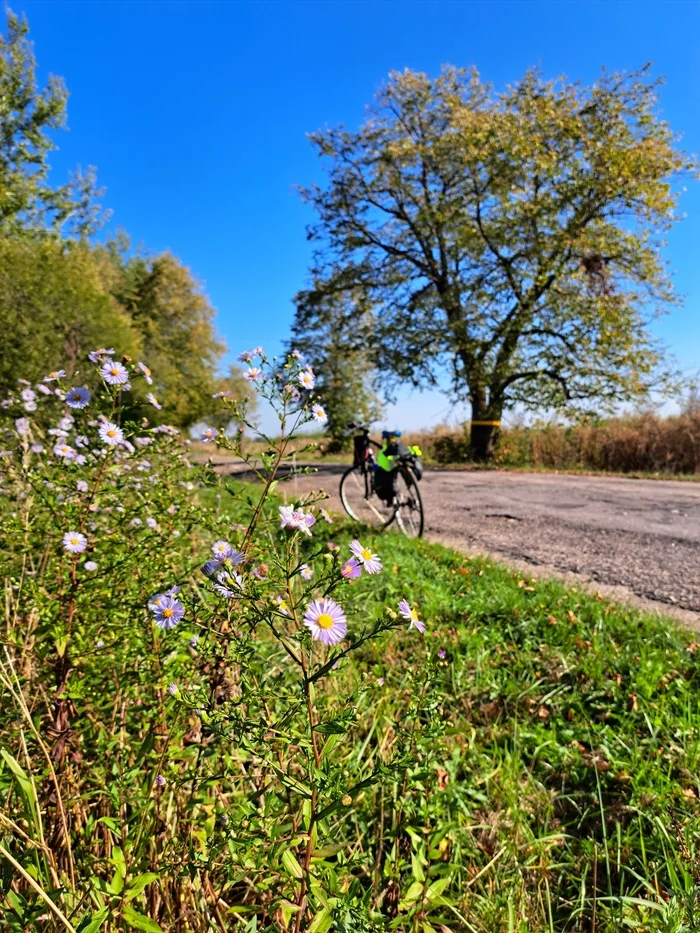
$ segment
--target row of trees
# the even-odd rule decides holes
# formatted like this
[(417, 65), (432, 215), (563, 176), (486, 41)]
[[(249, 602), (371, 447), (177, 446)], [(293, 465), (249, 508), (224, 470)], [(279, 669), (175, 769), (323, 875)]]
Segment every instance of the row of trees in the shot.
[(48, 156), (53, 146), (50, 133), (65, 124), (67, 92), (59, 79), (51, 78), (44, 90), (37, 87), (34, 58), (26, 23), (9, 13), (6, 34), (0, 37), (0, 324), (4, 344), (0, 359), (0, 393), (15, 385), (18, 377), (35, 380), (60, 367), (79, 371), (89, 351), (103, 345), (147, 362), (155, 383), (136, 394), (143, 404), (149, 387), (163, 406), (163, 416), (173, 424), (186, 425), (210, 414), (213, 393), (227, 389), (242, 395), (242, 376), (234, 367), (224, 379), (216, 368), (225, 348), (213, 330), (214, 310), (189, 270), (169, 253), (153, 256), (131, 254), (125, 235), (97, 244), (94, 236), (103, 220), (93, 172), (76, 175), (66, 186), (50, 186)]
[[(386, 394), (399, 382), (421, 387), (440, 384), (451, 372), (453, 397), (472, 403), (471, 452), (476, 459), (489, 457), (503, 412), (516, 405), (529, 409), (553, 408), (571, 415), (607, 411), (673, 383), (673, 374), (649, 329), (649, 322), (676, 302), (661, 253), (664, 232), (675, 222), (679, 176), (696, 171), (698, 165), (679, 150), (673, 133), (656, 111), (657, 82), (644, 70), (631, 74), (604, 74), (592, 86), (546, 81), (536, 71), (499, 93), (474, 72), (447, 67), (437, 79), (408, 70), (390, 76), (360, 130), (330, 129), (313, 134), (311, 141), (328, 166), (328, 183), (302, 192), (319, 216), (308, 235), (317, 244), (310, 288), (297, 295), (294, 337), (313, 357), (326, 357), (340, 340), (346, 369), (354, 365), (359, 386), (378, 382)], [(352, 394), (348, 378), (342, 380), (342, 394)]]

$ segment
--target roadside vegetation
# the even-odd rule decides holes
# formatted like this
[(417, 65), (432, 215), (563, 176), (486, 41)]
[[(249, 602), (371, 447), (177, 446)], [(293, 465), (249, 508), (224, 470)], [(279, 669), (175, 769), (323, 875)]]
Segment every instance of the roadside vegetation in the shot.
[[(1, 535), (5, 612), (0, 661), (0, 918), (12, 933), (151, 931), (436, 931), (685, 931), (698, 911), (700, 803), (700, 688), (696, 642), (670, 623), (446, 549), (333, 521), (319, 499), (282, 505), (274, 473), (289, 457), (284, 440), (262, 460), (259, 485), (226, 482), (191, 465), (174, 429), (120, 419), (125, 379), (146, 379), (142, 368), (101, 356), (81, 371), (80, 393), (51, 373), (43, 391), (20, 383), (5, 409)], [(313, 373), (292, 356), (274, 366), (254, 352), (244, 355), (252, 385), (279, 407), (292, 439), (294, 425), (324, 416), (313, 396)], [(228, 448), (225, 436), (205, 428), (201, 435)], [(247, 419), (236, 403), (220, 400), (235, 418)]]

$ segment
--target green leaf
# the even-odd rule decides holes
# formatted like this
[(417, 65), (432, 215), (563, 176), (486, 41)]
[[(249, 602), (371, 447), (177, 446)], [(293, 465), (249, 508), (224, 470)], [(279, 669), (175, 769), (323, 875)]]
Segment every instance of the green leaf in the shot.
[(116, 895), (120, 894), (124, 886), (124, 876), (119, 869), (117, 869), (110, 883), (106, 886), (106, 890), (112, 895)]
[(443, 878), (439, 878), (430, 885), (426, 893), (426, 898), (429, 900), (433, 900), (441, 896), (449, 884), (451, 879), (449, 876)]
[(122, 913), (122, 917), (127, 924), (136, 929), (146, 931), (146, 933), (163, 933), (162, 929), (158, 923), (144, 915), (140, 914), (127, 904), (123, 908)]
[(420, 882), (425, 882), (425, 873), (419, 857), (414, 851), (411, 856), (412, 868), (413, 877)]
[(146, 886), (159, 878), (159, 874), (152, 872), (146, 872), (137, 876), (128, 884), (125, 896), (127, 900), (137, 896), (137, 895), (141, 893)]
[(95, 915), (86, 915), (77, 928), (77, 933), (97, 933), (103, 923), (108, 916), (109, 912), (109, 907), (103, 907)]
[(31, 819), (33, 826), (36, 826), (37, 820), (36, 799), (33, 785), (30, 779), (24, 770), (15, 759), (5, 748), (0, 749), (0, 754), (7, 764), (17, 781), (20, 795), (24, 804), (27, 818)]
[(125, 878), (127, 873), (125, 858), (122, 849), (118, 846), (114, 846), (112, 850), (112, 856), (108, 861), (112, 863), (121, 873)]
[(332, 914), (325, 908), (324, 908), (315, 915), (308, 929), (308, 933), (326, 933), (330, 929), (333, 922)]
[(290, 875), (295, 878), (299, 879), (303, 879), (303, 869), (291, 849), (286, 849), (281, 858), (282, 864)]

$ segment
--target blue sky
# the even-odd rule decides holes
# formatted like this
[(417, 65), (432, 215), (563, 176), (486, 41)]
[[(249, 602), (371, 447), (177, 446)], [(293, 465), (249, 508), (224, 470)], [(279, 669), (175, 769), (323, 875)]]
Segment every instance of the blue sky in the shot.
[[(398, 0), (215, 2), (126, 2), (122, 0), (13, 0), (12, 9), (28, 15), (42, 79), (50, 72), (64, 77), (69, 90), (69, 132), (60, 134), (52, 162), (57, 182), (77, 165), (95, 165), (116, 225), (151, 251), (170, 249), (200, 277), (217, 311), (217, 326), (233, 353), (260, 342), (273, 353), (287, 336), (292, 314), (291, 296), (305, 284), (310, 252), (304, 228), (313, 218), (294, 190), (296, 185), (321, 181), (324, 173), (304, 134), (328, 124), (358, 125), (375, 90), (391, 69), (411, 68), (437, 74), (442, 64), (476, 65), (484, 78), (500, 85), (517, 79), (528, 66), (538, 66), (550, 77), (564, 73), (590, 83), (603, 67), (632, 70), (652, 59), (655, 73), (667, 76), (660, 102), (666, 118), (684, 137), (684, 149), (700, 152), (700, 3), (689, 0), (569, 2)], [(654, 328), (688, 374), (700, 371), (700, 183), (691, 183), (680, 207), (688, 216), (670, 236), (668, 256), (686, 304)], [(408, 429), (463, 416), (440, 393), (403, 393), (387, 420)]]

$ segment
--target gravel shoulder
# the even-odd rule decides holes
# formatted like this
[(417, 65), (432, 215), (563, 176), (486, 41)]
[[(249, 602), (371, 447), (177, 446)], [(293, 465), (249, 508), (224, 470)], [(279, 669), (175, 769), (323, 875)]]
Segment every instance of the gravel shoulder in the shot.
[[(513, 473), (495, 471), (463, 472), (427, 470), (420, 485), (426, 513), (426, 537), (471, 553), (487, 554), (538, 575), (555, 575), (597, 590), (613, 598), (664, 612), (700, 629), (700, 485), (674, 481), (590, 476)], [(332, 495), (330, 506), (341, 509), (337, 496), (339, 479), (345, 467), (340, 465), (321, 465), (313, 475), (294, 477), (288, 486), (290, 498), (320, 488)], [(218, 465), (222, 472), (239, 472), (240, 466), (224, 461)]]

